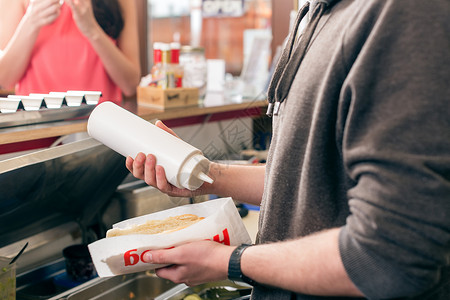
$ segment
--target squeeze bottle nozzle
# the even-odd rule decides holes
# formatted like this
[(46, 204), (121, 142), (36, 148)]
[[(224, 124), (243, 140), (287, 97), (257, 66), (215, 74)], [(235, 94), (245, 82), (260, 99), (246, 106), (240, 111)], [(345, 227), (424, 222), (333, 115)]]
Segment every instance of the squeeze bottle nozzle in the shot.
[(203, 181), (207, 182), (211, 184), (213, 183), (213, 178), (212, 180), (209, 176), (202, 172), (198, 172), (200, 173), (196, 174), (199, 179)]

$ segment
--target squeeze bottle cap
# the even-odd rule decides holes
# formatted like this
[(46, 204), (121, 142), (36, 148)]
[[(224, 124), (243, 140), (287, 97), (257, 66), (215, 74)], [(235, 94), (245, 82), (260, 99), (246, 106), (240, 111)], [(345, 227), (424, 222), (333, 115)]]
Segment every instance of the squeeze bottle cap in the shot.
[(212, 183), (213, 181), (210, 177), (206, 175), (209, 172), (210, 164), (209, 160), (204, 157), (201, 153), (197, 153), (186, 159), (179, 172), (178, 181), (178, 185), (179, 185), (190, 190), (195, 190), (199, 188), (204, 182)]

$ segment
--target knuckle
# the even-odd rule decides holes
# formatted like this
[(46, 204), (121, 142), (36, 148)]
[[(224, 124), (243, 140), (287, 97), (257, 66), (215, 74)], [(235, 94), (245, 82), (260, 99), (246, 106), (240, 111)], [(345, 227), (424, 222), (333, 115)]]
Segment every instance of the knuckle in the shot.
[(190, 287), (192, 287), (198, 285), (198, 284), (199, 283), (194, 280), (188, 278), (186, 279), (185, 279), (183, 283)]
[(163, 252), (157, 251), (156, 251), (152, 253), (153, 263), (160, 264), (165, 264), (166, 262), (166, 258)]
[(167, 189), (167, 187), (165, 183), (160, 181), (159, 179), (156, 183), (157, 185), (157, 187), (160, 191), (165, 192)]
[(173, 282), (177, 284), (181, 284), (186, 282), (182, 281), (184, 280), (178, 277), (174, 278)]

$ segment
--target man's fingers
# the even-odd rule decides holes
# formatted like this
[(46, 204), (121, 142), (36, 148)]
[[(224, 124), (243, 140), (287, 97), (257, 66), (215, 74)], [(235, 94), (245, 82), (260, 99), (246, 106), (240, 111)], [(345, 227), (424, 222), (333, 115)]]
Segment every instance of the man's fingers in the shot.
[(148, 185), (152, 186), (156, 186), (156, 184), (157, 182), (155, 173), (156, 159), (154, 155), (148, 154), (145, 163), (144, 177), (145, 176), (144, 180)]
[(132, 173), (135, 177), (140, 179), (144, 179), (144, 165), (146, 157), (145, 156), (143, 153), (138, 153), (138, 154), (134, 160), (132, 168)]
[(145, 252), (142, 257), (143, 261), (148, 263), (157, 264), (175, 264), (179, 261), (176, 261), (175, 256), (171, 254), (174, 251), (169, 251), (172, 249), (165, 249), (163, 250), (154, 250)]
[(126, 159), (126, 164), (125, 162), (126, 168), (131, 172), (129, 173), (133, 173), (133, 165), (134, 159), (130, 156), (129, 155)]
[(155, 169), (156, 174), (155, 174), (157, 186), (158, 189), (165, 192), (170, 192), (171, 188), (171, 186), (168, 182), (166, 176), (164, 168), (161, 166), (156, 166)]
[(178, 137), (176, 133), (171, 129), (165, 125), (162, 121), (159, 120), (155, 122), (155, 126), (159, 127), (160, 128), (177, 137)]

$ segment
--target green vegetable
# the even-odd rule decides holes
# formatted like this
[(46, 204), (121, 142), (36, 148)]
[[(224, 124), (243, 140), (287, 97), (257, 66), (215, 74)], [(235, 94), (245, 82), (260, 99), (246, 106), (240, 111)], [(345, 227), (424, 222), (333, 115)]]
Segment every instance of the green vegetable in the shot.
[(10, 300), (15, 299), (15, 291), (16, 283), (15, 272), (10, 269), (11, 268), (4, 267), (0, 270), (3, 272), (0, 277), (0, 299), (5, 300)]
[(190, 294), (183, 298), (183, 300), (201, 300), (201, 297), (199, 295), (195, 294)]

